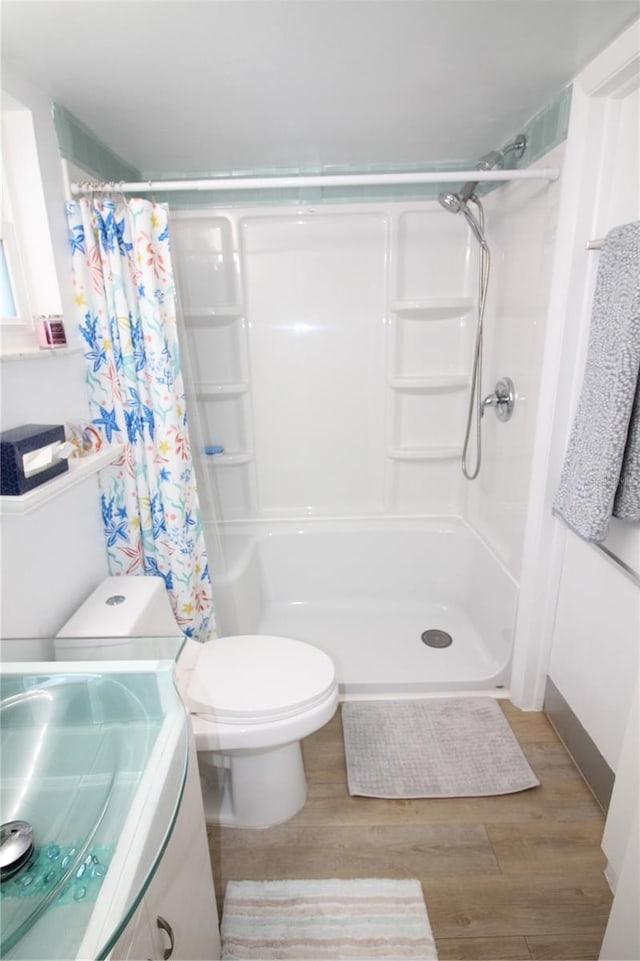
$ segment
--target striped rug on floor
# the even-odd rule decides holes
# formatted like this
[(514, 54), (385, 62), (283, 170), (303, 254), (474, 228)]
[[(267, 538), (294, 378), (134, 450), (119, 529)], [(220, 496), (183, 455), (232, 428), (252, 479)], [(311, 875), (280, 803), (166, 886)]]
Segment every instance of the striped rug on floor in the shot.
[(330, 959), (379, 959), (433, 961), (437, 955), (420, 883), (416, 880), (358, 879), (344, 880), (326, 879), (319, 880), (231, 881), (227, 884), (221, 924), (222, 958), (237, 961), (264, 961), (290, 959), (296, 961)]

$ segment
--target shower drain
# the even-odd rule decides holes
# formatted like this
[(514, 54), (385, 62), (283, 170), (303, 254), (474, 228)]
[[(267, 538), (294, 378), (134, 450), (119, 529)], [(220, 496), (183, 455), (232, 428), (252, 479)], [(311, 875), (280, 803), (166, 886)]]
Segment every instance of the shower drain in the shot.
[(426, 645), (435, 648), (445, 648), (451, 645), (453, 641), (452, 636), (446, 631), (438, 629), (430, 629), (424, 631), (421, 635), (421, 640)]

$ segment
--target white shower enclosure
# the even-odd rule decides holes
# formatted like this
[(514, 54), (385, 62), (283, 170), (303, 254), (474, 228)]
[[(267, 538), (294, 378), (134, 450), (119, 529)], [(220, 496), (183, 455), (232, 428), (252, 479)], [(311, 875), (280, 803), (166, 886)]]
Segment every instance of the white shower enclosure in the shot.
[[(520, 282), (526, 309), (512, 295), (503, 306), (499, 297), (500, 274), (509, 293), (510, 231), (523, 223), (522, 202), (546, 208), (550, 185), (519, 183), (495, 191), (487, 201), (487, 230), (496, 262), (489, 302), (485, 388), (507, 373), (529, 389), (509, 424), (498, 424), (491, 412), (484, 420), (485, 465), (472, 497), (460, 467), (476, 322), (477, 246), (462, 218), (449, 215), (434, 201), (172, 211), (172, 244), (178, 284), (183, 365), (188, 386), (190, 425), (215, 592), (218, 634), (269, 633), (295, 637), (318, 645), (334, 657), (343, 694), (348, 697), (462, 690), (508, 691), (518, 593), (518, 567), (526, 500), (527, 444), (521, 432), (531, 429), (531, 355), (539, 351), (541, 316), (531, 317), (531, 301), (543, 303), (539, 265)], [(490, 358), (502, 363), (499, 316), (507, 311), (516, 328), (511, 369), (496, 368)], [(423, 633), (435, 630), (450, 635), (451, 644), (435, 648), (424, 642)], [(519, 478), (514, 491), (495, 490), (501, 476)], [(522, 323), (536, 335), (522, 345)]]

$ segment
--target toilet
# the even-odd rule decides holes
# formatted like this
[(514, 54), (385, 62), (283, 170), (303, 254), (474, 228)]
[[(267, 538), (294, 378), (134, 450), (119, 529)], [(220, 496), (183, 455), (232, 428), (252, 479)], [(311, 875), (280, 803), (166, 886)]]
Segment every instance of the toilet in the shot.
[[(289, 638), (264, 635), (246, 635), (212, 639), (203, 644), (187, 639), (176, 668), (176, 682), (188, 710), (195, 738), (207, 822), (236, 827), (266, 828), (291, 818), (303, 807), (306, 799), (306, 783), (300, 741), (329, 722), (338, 705), (338, 688), (334, 664), (327, 654), (310, 644)], [(121, 576), (105, 578), (59, 631), (54, 642), (56, 660), (92, 660), (136, 658), (136, 637), (184, 637), (176, 625), (162, 578)]]

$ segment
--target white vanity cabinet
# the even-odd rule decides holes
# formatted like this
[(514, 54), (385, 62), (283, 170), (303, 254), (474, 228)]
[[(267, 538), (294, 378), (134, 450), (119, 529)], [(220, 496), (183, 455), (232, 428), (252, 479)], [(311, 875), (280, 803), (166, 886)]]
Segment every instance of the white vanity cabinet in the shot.
[(1, 820), (28, 820), (38, 842), (35, 858), (17, 868), (16, 878), (4, 879), (0, 954), (9, 961), (43, 958), (59, 961), (97, 959), (151, 961), (216, 961), (221, 957), (218, 921), (193, 733), (174, 682), (174, 660), (166, 655), (166, 637), (160, 647), (153, 644), (150, 657), (123, 661), (91, 660), (90, 669), (74, 662), (21, 662), (0, 664), (0, 698), (2, 713), (0, 756)]
[(211, 961), (220, 959), (220, 942), (217, 911), (211, 869), (197, 763), (192, 734), (190, 738), (188, 767), (183, 797), (168, 845), (138, 909), (108, 957), (112, 961)]
[(150, 961), (164, 956), (159, 951), (157, 940), (154, 936), (144, 900), (143, 900), (108, 958), (120, 961)]

